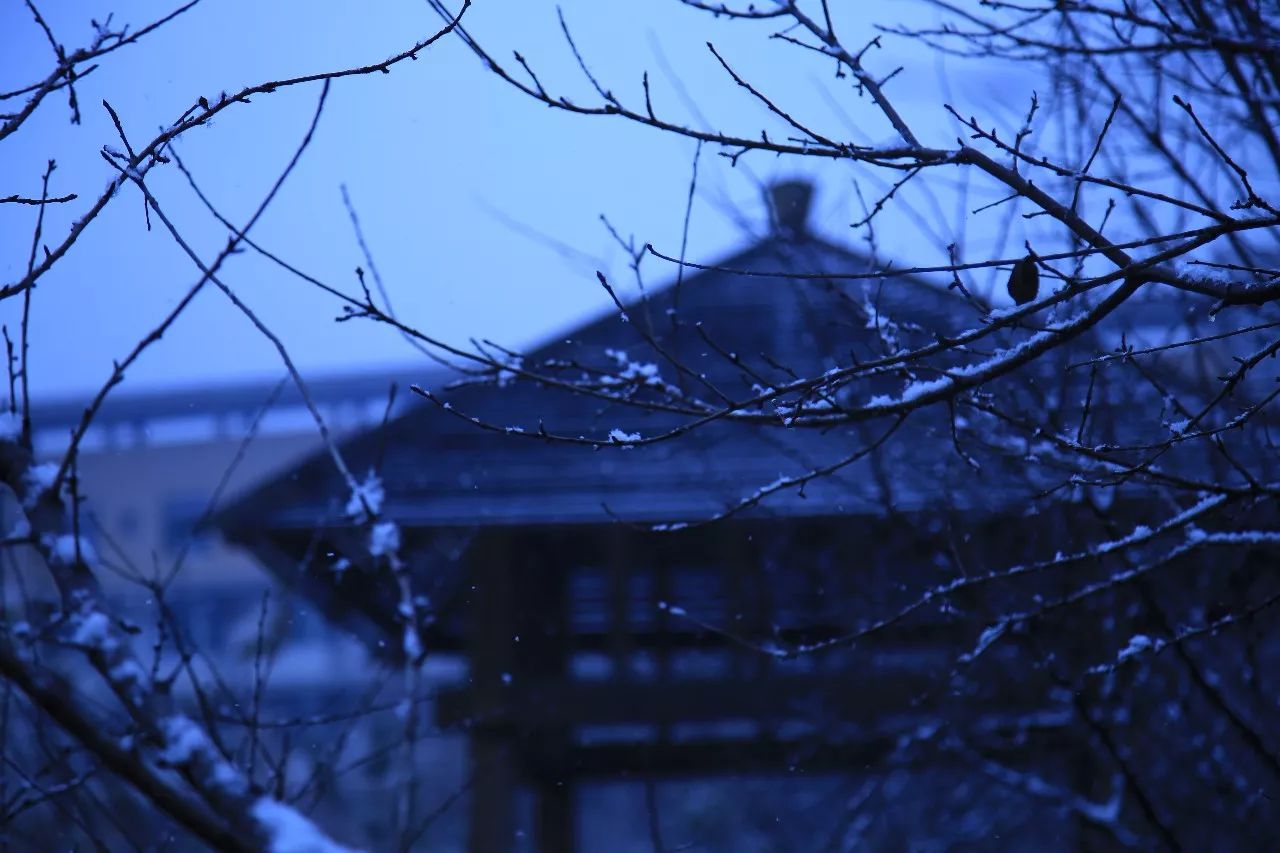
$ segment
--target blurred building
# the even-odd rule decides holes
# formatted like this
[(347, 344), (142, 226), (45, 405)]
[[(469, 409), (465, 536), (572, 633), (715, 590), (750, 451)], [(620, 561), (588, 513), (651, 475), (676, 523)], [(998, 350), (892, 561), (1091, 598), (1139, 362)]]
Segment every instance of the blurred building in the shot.
[[(153, 585), (159, 584), (173, 622), (184, 627), (186, 641), (233, 686), (251, 681), (266, 595), (268, 642), (279, 645), (276, 685), (292, 685), (304, 692), (336, 690), (335, 673), (363, 679), (368, 656), (365, 647), (331, 625), (291, 589), (287, 579), (268, 576), (252, 556), (228, 544), (210, 522), (214, 513), (245, 490), (293, 466), (319, 447), (314, 421), (291, 382), (268, 381), (130, 394), (125, 387), (109, 396), (81, 442), (75, 470), (84, 496), (82, 527), (105, 569), (100, 578), (108, 595), (120, 611), (150, 634), (157, 618)], [(357, 433), (381, 421), (387, 411), (392, 373), (380, 372), (326, 378), (310, 383), (309, 390), (330, 428), (339, 436)], [(87, 400), (78, 399), (37, 406), (32, 416), (37, 456), (58, 460), (82, 418)], [(38, 584), (42, 572), (29, 575)]]
[[(1012, 524), (1054, 479), (1000, 445), (956, 447), (946, 407), (918, 411), (900, 425), (886, 419), (814, 429), (774, 430), (721, 418), (684, 434), (688, 415), (665, 405), (668, 384), (710, 400), (741, 399), (847, 364), (873, 362), (897, 346), (923, 347), (973, 321), (960, 295), (911, 276), (876, 283), (839, 281), (838, 273), (870, 269), (870, 260), (814, 234), (808, 226), (809, 187), (788, 183), (773, 189), (774, 226), (766, 237), (724, 260), (524, 355), (521, 365), (554, 381), (520, 382), (503, 372), (462, 384), (341, 446), (352, 470), (376, 472), (386, 493), (380, 511), (401, 527), (401, 552), (433, 620), (424, 632), (429, 657), (460, 659), (468, 677), (444, 690), (435, 706), (435, 724), (468, 736), (471, 761), (469, 850), (653, 849), (644, 817), (644, 787), (661, 781), (667, 820), (683, 826), (704, 800), (738, 789), (736, 828), (717, 837), (729, 849), (846, 849), (850, 845), (916, 845), (923, 838), (1003, 838), (1005, 849), (1082, 845), (1078, 820), (1013, 787), (995, 801), (962, 760), (912, 748), (954, 736), (1061, 778), (1091, 774), (1067, 706), (1047, 699), (1043, 680), (1011, 675), (1030, 666), (1026, 650), (1007, 643), (981, 657), (962, 687), (950, 678), (956, 652), (982, 634), (991, 612), (1027, 601), (1037, 589), (1014, 590), (1006, 600), (914, 608), (900, 623), (853, 643), (861, 627), (975, 566), (1034, 558), (1040, 537), (1104, 536), (1104, 525), (1078, 500), (1042, 516), (1033, 528)], [(310, 600), (389, 660), (400, 658), (404, 616), (395, 582), (369, 556), (366, 536), (339, 499), (347, 491), (326, 453), (317, 451), (219, 515), (219, 525), (281, 578), (305, 573)], [(814, 801), (854, 800), (863, 789), (877, 815), (874, 825), (796, 819)], [(1088, 374), (1062, 375), (1055, 360), (1044, 369), (1057, 394), (1081, 393)], [(901, 375), (871, 377), (861, 390), (900, 394)], [(663, 437), (672, 438), (633, 448), (609, 448), (613, 437)], [(843, 400), (798, 392), (791, 400), (838, 410)], [(1096, 410), (1110, 406), (1105, 377), (1094, 385)], [(752, 842), (751, 813), (775, 818)], [(569, 441), (539, 439), (542, 428)]]
[[(269, 646), (272, 712), (340, 722), (297, 726), (281, 737), (302, 741), (297, 780), (360, 741), (353, 771), (327, 776), (317, 815), (346, 842), (391, 847), (392, 805), (408, 785), (430, 806), (410, 847), (473, 852), (678, 849), (691, 837), (708, 850), (983, 849), (1104, 849), (1116, 839), (1142, 847), (1134, 801), (1096, 745), (1097, 730), (1040, 654), (1078, 670), (1159, 629), (1150, 622), (1152, 591), (1132, 584), (1075, 609), (1038, 616), (1034, 633), (1000, 615), (1033, 610), (1058, 593), (1105, 580), (1126, 565), (1127, 553), (914, 604), (920, 594), (989, 568), (1042, 560), (1044, 542), (1099, 542), (1166, 517), (1147, 489), (1065, 481), (1047, 449), (975, 411), (930, 407), (897, 424), (887, 418), (817, 429), (773, 430), (720, 418), (684, 434), (689, 415), (665, 405), (669, 387), (738, 401), (841, 366), (872, 363), (901, 347), (924, 348), (976, 322), (958, 293), (913, 277), (851, 283), (838, 275), (870, 269), (870, 260), (809, 231), (807, 185), (774, 188), (772, 231), (735, 255), (527, 353), (519, 364), (554, 381), (536, 386), (505, 370), (467, 378), (439, 391), (440, 406), (401, 396), (390, 407), (386, 373), (312, 381), (311, 392), (356, 477), (376, 476), (425, 612), (428, 745), (406, 751), (397, 677), (405, 664), (400, 590), (368, 553), (369, 536), (346, 507), (351, 494), (288, 382), (111, 397), (87, 435), (78, 464), (90, 536), (111, 595), (152, 640), (156, 582), (176, 626), (231, 689), (252, 692)], [(1189, 319), (1183, 304), (1148, 300), (1091, 332), (1082, 350), (1065, 346), (991, 386), (1011, 411), (1101, 446), (1137, 439), (1136, 405), (1161, 412), (1160, 395), (1072, 365), (1079, 356), (1162, 339)], [(1128, 726), (1136, 708), (1163, 723), (1129, 741), (1174, 801), (1198, 754), (1188, 745), (1219, 718), (1195, 703), (1193, 677), (1161, 663), (1125, 680), (1126, 702), (1107, 723)], [(1215, 577), (1194, 558), (1175, 563), (1157, 597), (1169, 611), (1191, 613), (1205, 601), (1234, 613), (1274, 584), (1274, 560), (1246, 551)], [(1193, 360), (1176, 351), (1156, 363), (1160, 387), (1204, 386), (1231, 358), (1219, 348)], [(81, 401), (37, 411), (39, 451), (54, 456), (82, 414)], [(1195, 458), (1196, 448), (1172, 447), (1162, 458), (1168, 470), (1222, 478), (1231, 460)], [(861, 381), (866, 394), (902, 395), (903, 375), (885, 373)], [(799, 389), (787, 401), (839, 411), (846, 398)], [(1212, 826), (1212, 803), (1183, 810), (1195, 833)], [(388, 700), (349, 726), (358, 693)], [(1280, 660), (1273, 642), (1247, 648), (1255, 667)], [(394, 376), (400, 384), (443, 385), (417, 367)], [(909, 383), (927, 383), (955, 365), (952, 352)], [(670, 439), (623, 450), (608, 444), (670, 434)], [(1225, 662), (1244, 653), (1228, 637), (1215, 652)], [(1221, 762), (1242, 769), (1252, 757), (1232, 753)]]
[[(135, 635), (135, 653), (160, 676), (174, 675), (173, 689), (194, 718), (219, 720), (223, 744), (240, 752), (250, 743), (277, 762), (272, 768), (257, 760), (259, 782), (268, 775), (308, 786), (316, 800), (307, 808), (354, 844), (382, 836), (392, 816), (388, 796), (404, 778), (387, 743), (398, 741), (403, 725), (398, 709), (403, 697), (402, 683), (388, 675), (366, 643), (328, 621), (288, 574), (268, 574), (254, 556), (229, 544), (211, 522), (218, 510), (312, 454), (320, 445), (312, 416), (293, 384), (282, 380), (138, 393), (119, 388), (109, 396), (81, 442), (75, 472), (82, 496), (80, 530), (97, 557), (99, 580), (113, 610)], [(310, 380), (307, 391), (332, 433), (340, 439), (362, 433), (400, 411), (406, 395), (391, 396), (392, 383), (430, 382), (431, 371), (408, 365), (403, 368)], [(5, 562), (3, 606), (12, 625), (42, 626), (58, 616), (58, 597), (37, 554), (27, 547), (6, 547), (0, 555)], [(33, 414), (33, 437), (38, 459), (61, 460), (89, 398), (36, 405)], [(464, 781), (464, 756), (457, 743), (434, 739), (422, 748), (439, 774), (419, 787), (424, 796), (447, 800)], [(15, 838), (38, 838), (52, 843), (62, 836), (57, 810), (31, 809), (11, 828)], [(8, 728), (7, 755), (26, 755), (39, 766), (44, 735), (15, 723)], [(137, 797), (107, 783), (104, 791), (120, 814), (163, 826)], [(73, 652), (60, 652), (55, 642), (42, 653), (62, 657), (61, 670), (86, 674), (76, 685), (87, 694), (106, 689)], [(19, 513), (9, 499), (0, 499), (0, 527), (11, 531)], [(446, 817), (435, 830), (433, 842), (462, 834)], [(427, 677), (449, 677), (432, 666)]]

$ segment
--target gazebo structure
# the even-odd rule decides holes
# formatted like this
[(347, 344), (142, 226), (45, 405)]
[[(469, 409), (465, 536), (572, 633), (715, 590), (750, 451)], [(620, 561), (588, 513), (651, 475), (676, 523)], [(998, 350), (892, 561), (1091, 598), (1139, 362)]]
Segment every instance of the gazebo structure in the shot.
[[(1099, 628), (1084, 639), (1076, 623), (1046, 615), (1033, 638), (987, 646), (997, 616), (1068, 588), (1067, 578), (1041, 575), (908, 608), (926, 590), (978, 571), (1038, 558), (1037, 542), (1102, 540), (1118, 521), (1144, 511), (1119, 499), (1102, 514), (1081, 487), (1061, 489), (1044, 467), (1027, 467), (1024, 447), (957, 441), (947, 406), (906, 418), (818, 429), (763, 428), (723, 418), (670, 440), (628, 449), (610, 446), (609, 434), (655, 436), (689, 420), (684, 415), (497, 375), (438, 392), (453, 410), (422, 403), (341, 448), (353, 471), (378, 470), (387, 494), (381, 510), (402, 527), (402, 553), (435, 618), (425, 637), (429, 653), (463, 657), (469, 677), (437, 702), (437, 723), (467, 732), (474, 766), (470, 847), (476, 852), (510, 850), (515, 791), (533, 793), (538, 850), (574, 849), (576, 786), (595, 779), (860, 772), (911, 756), (910, 744), (945, 734), (1049, 778), (1099, 780), (1069, 698), (1054, 694), (1054, 674), (1025, 664), (1035, 645), (1064, 639), (1069, 649), (1128, 635)], [(742, 399), (760, 387), (883, 356), (891, 344), (920, 345), (975, 323), (975, 314), (955, 292), (912, 277), (849, 283), (812, 274), (865, 271), (869, 259), (816, 236), (807, 227), (809, 187), (785, 183), (773, 190), (774, 226), (765, 238), (714, 268), (694, 274), (525, 355), (528, 369), (581, 381), (600, 365), (609, 368), (608, 392), (642, 402), (656, 382), (682, 383), (707, 398)], [(400, 654), (397, 590), (391, 578), (354, 569), (335, 574), (331, 555), (357, 555), (364, 540), (342, 509), (349, 495), (322, 452), (222, 514), (221, 529), (387, 655)], [(1079, 394), (1089, 375), (1044, 368), (1022, 382), (1022, 402)], [(1092, 387), (1095, 441), (1116, 429), (1103, 376)], [(1046, 833), (1088, 831), (1033, 804), (1019, 818)], [(536, 438), (539, 429), (600, 441), (598, 449)], [(900, 389), (902, 376), (869, 379), (868, 393)], [(917, 794), (927, 802), (944, 797), (939, 783)], [(1074, 567), (1071, 582), (1110, 566)], [(1082, 785), (1106, 799), (1106, 779)]]

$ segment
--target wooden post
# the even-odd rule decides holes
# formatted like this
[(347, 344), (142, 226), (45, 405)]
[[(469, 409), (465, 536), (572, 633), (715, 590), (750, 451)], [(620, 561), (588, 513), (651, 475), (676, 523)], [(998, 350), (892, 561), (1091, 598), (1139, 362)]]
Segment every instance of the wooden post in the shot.
[(472, 707), (476, 715), (469, 740), (472, 781), (468, 850), (472, 853), (506, 853), (513, 848), (516, 781), (510, 724), (506, 712), (504, 674), (509, 672), (514, 624), (514, 607), (505, 536), (496, 531), (486, 531), (469, 551), (467, 569), (473, 585), (468, 616), (468, 638)]
[[(561, 539), (533, 534), (519, 539), (512, 549), (511, 569), (518, 608), (514, 618), (519, 641), (513, 645), (514, 679), (520, 689), (535, 688), (539, 685), (561, 686), (569, 679), (570, 617), (568, 602), (568, 572), (574, 560), (574, 549)], [(522, 715), (522, 708), (513, 708), (513, 723), (521, 739), (517, 747), (534, 799), (533, 815), (535, 848), (543, 853), (572, 853), (576, 846), (572, 767), (567, 757), (571, 744), (569, 723), (554, 712), (550, 721), (533, 724)], [(561, 714), (568, 709), (552, 708)]]
[(576, 811), (574, 801), (574, 785), (567, 771), (560, 780), (549, 774), (539, 779), (535, 786), (535, 838), (537, 850), (541, 853), (572, 853), (576, 848)]
[(628, 532), (619, 524), (609, 535), (605, 570), (608, 578), (607, 625), (606, 647), (610, 656), (612, 681), (626, 681), (632, 677), (633, 629), (630, 617), (631, 606), (630, 587), (632, 548)]
[(513, 849), (514, 831), (514, 797), (516, 781), (511, 752), (506, 738), (491, 732), (477, 731), (469, 739), (472, 780), (468, 853), (506, 853)]

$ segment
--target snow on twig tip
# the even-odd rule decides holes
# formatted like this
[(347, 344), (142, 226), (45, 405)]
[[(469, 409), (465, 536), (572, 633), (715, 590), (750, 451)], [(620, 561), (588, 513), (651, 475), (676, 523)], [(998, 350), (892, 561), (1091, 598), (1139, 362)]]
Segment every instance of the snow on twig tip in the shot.
[(272, 853), (354, 853), (353, 849), (336, 843), (325, 836), (312, 822), (288, 805), (265, 796), (258, 799), (251, 808), (252, 816), (266, 832), (269, 840), (267, 849)]
[(385, 489), (379, 476), (371, 469), (364, 481), (358, 482), (352, 490), (345, 507), (345, 512), (348, 517), (358, 522), (364, 521), (368, 515), (376, 516), (381, 513), (382, 506), (385, 499)]
[(401, 541), (399, 527), (395, 522), (383, 521), (374, 525), (370, 533), (369, 542), (369, 548), (370, 554), (376, 557), (395, 553), (399, 550)]

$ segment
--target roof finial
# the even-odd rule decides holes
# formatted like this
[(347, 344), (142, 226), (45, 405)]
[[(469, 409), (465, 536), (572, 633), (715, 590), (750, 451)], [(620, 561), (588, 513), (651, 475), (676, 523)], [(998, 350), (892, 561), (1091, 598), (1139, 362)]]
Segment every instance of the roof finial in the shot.
[(801, 179), (779, 181), (769, 186), (766, 191), (766, 202), (769, 208), (772, 229), (775, 233), (791, 237), (798, 237), (807, 233), (807, 222), (813, 187), (809, 181)]

